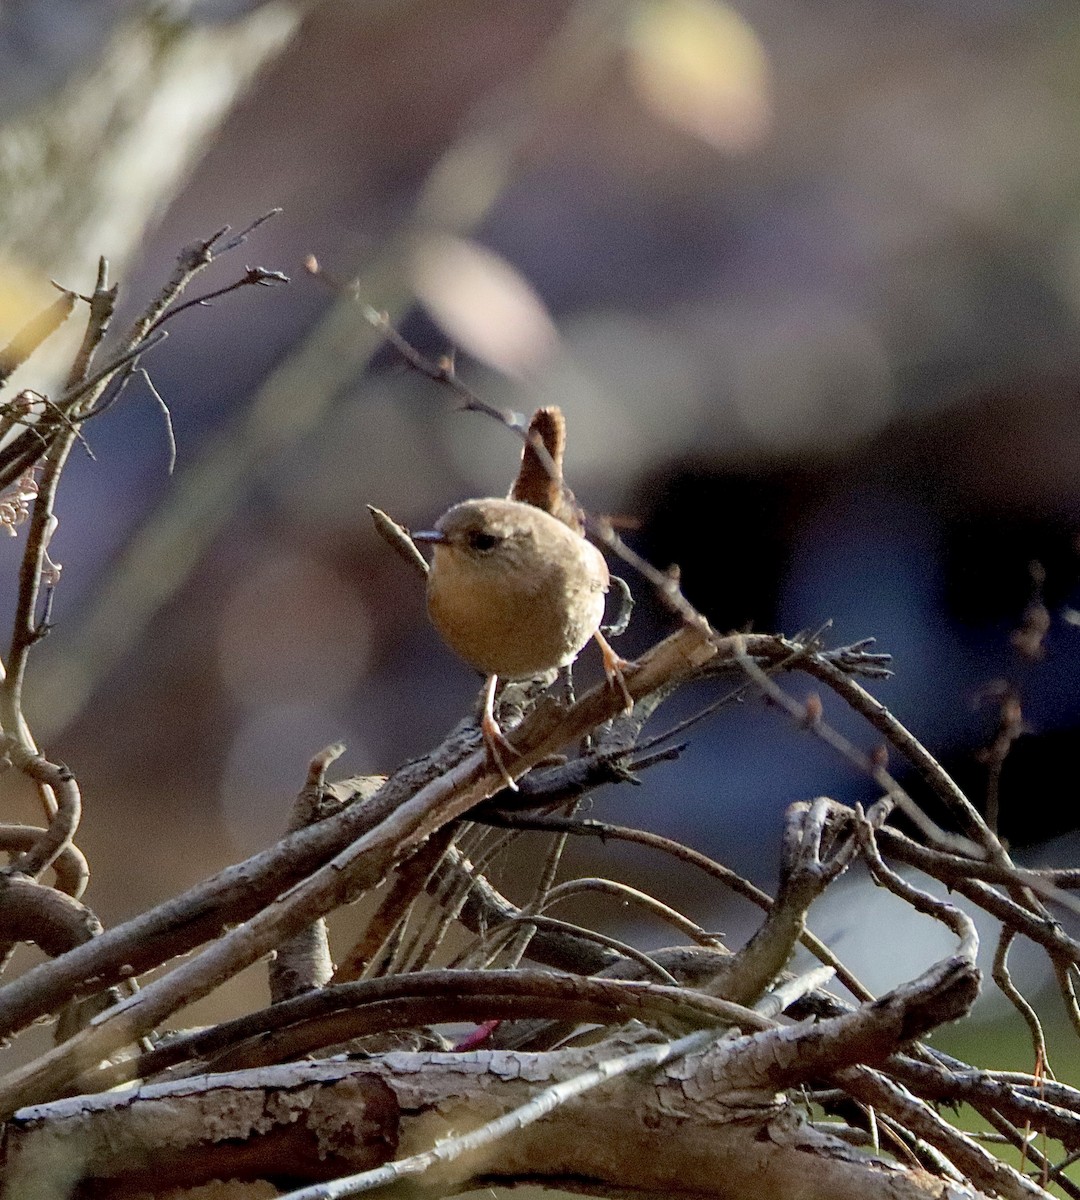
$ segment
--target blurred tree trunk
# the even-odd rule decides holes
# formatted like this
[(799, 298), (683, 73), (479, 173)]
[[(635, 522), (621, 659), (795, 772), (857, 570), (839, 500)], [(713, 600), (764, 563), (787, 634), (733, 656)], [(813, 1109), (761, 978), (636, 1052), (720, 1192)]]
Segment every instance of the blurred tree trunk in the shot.
[[(90, 290), (98, 255), (109, 257), (115, 276), (123, 273), (156, 215), (172, 200), (211, 141), (211, 136), (260, 70), (286, 46), (299, 25), (304, 5), (286, 0), (273, 0), (232, 21), (209, 23), (177, 18), (149, 5), (117, 24), (92, 61), (60, 80), (41, 100), (0, 126), (0, 290), (15, 327), (49, 296), (46, 282), (50, 277), (72, 288)], [(71, 357), (71, 346), (57, 337), (35, 359), (35, 382), (50, 376)]]

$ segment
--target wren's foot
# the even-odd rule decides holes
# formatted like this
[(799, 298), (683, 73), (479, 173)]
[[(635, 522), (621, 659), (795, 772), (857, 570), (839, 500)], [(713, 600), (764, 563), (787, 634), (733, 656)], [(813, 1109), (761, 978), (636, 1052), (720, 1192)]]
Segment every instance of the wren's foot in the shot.
[(618, 690), (624, 701), (624, 712), (628, 714), (633, 711), (634, 702), (626, 683), (625, 674), (637, 669), (637, 663), (622, 658), (615, 651), (599, 631), (593, 635), (602, 652), (604, 672), (610, 686)]
[(480, 724), (482, 736), (493, 764), (508, 788), (517, 792), (517, 785), (507, 769), (504, 754), (511, 758), (519, 757), (519, 752), (505, 737), (494, 714), (494, 696), (498, 677), (492, 674), (485, 685), (483, 711)]

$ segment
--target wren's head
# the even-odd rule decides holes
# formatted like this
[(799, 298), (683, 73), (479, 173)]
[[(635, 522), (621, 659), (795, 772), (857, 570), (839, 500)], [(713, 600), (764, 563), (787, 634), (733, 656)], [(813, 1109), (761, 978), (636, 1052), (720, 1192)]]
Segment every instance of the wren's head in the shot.
[(481, 574), (511, 571), (517, 568), (534, 569), (569, 540), (566, 536), (570, 531), (553, 517), (533, 506), (513, 501), (489, 498), (462, 502), (449, 509), (436, 523), (434, 535), (419, 535), (420, 539), (433, 542), (437, 561), (453, 558), (459, 565), (459, 569), (471, 569)]
[(428, 583), (428, 608), (434, 624), (452, 649), (481, 671), (519, 679), (570, 662), (599, 626), (609, 576), (602, 555), (579, 534), (541, 509), (515, 501), (489, 498), (465, 501), (446, 511), (432, 532), (413, 535), (417, 541), (432, 543), (435, 551)]

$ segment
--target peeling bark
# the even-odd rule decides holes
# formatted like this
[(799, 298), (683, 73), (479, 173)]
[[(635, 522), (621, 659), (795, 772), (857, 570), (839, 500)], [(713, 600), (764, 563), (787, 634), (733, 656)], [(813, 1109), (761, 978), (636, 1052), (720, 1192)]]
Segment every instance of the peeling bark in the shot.
[[(394, 1052), (366, 1062), (309, 1062), (141, 1087), (131, 1091), (70, 1099), (22, 1110), (9, 1123), (4, 1142), (5, 1198), (116, 1200), (142, 1190), (158, 1196), (168, 1187), (191, 1188), (219, 1177), (294, 1186), (372, 1167), (420, 1150), (524, 1103), (538, 1088), (576, 1074), (612, 1050), (606, 1047), (539, 1054), (481, 1050), (470, 1054)], [(724, 1066), (732, 1048), (725, 1044), (661, 1071), (656, 1079), (621, 1078), (498, 1142), (486, 1153), (459, 1159), (424, 1180), (444, 1196), (471, 1187), (529, 1181), (570, 1190), (714, 1197), (723, 1200), (782, 1195), (785, 1200), (979, 1200), (979, 1193), (859, 1150), (808, 1125), (792, 1102), (769, 1091), (728, 1090)]]

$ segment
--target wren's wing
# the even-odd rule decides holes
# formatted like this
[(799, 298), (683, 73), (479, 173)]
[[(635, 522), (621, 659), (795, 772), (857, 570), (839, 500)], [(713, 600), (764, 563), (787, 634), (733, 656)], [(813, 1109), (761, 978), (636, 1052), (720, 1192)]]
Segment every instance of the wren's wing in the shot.
[[(555, 517), (579, 533), (584, 533), (584, 523), (579, 506), (563, 479), (563, 464), (566, 434), (563, 414), (556, 405), (537, 409), (532, 417), (517, 477), (509, 493), (509, 499), (537, 507)], [(538, 452), (537, 443), (547, 454)]]

